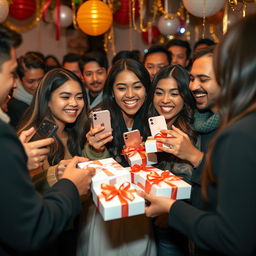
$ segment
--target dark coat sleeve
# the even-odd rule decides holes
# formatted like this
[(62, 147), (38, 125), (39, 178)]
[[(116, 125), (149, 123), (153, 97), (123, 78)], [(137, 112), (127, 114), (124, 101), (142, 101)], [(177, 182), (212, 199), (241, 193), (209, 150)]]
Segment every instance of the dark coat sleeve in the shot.
[(81, 207), (78, 191), (71, 181), (63, 179), (59, 182), (43, 197), (36, 192), (31, 182), (26, 165), (26, 157), (23, 148), (11, 127), (0, 122), (0, 151), (1, 167), (0, 190), (0, 203), (1, 207), (0, 216), (0, 242), (2, 249), (6, 247), (6, 250), (27, 251), (38, 249), (47, 242), (55, 238), (75, 216), (79, 214)]
[(213, 185), (209, 190), (216, 191), (215, 196), (212, 195), (212, 201), (217, 200), (217, 206), (215, 211), (202, 211), (191, 206), (183, 202), (176, 202), (171, 209), (169, 216), (169, 224), (185, 234), (195, 241), (198, 246), (204, 249), (217, 251), (229, 255), (255, 255), (256, 251), (256, 192), (255, 188), (256, 174), (256, 158), (255, 154), (256, 136), (255, 132), (256, 128), (256, 120), (251, 122), (246, 126), (240, 126), (236, 129), (231, 129), (220, 136), (217, 142), (212, 156), (213, 166), (217, 179), (216, 189)]

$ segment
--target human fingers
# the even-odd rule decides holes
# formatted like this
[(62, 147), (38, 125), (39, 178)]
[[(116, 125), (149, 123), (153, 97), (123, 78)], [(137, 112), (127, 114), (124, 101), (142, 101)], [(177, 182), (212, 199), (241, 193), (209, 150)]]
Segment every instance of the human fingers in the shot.
[(172, 129), (175, 133), (176, 132), (181, 135), (187, 138), (188, 138), (188, 135), (178, 128), (176, 126), (172, 125)]
[(45, 138), (47, 139), (43, 139), (31, 142), (28, 142), (29, 147), (32, 148), (41, 148), (46, 147), (53, 143), (54, 143), (55, 140), (52, 138)]
[(19, 139), (22, 143), (26, 143), (30, 137), (34, 134), (35, 130), (34, 126), (33, 128), (32, 126), (30, 129), (22, 131), (19, 137)]

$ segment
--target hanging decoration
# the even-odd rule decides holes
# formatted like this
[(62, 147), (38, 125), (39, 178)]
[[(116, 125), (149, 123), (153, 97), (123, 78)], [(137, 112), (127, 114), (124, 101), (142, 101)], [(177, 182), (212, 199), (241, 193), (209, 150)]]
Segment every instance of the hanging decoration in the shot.
[(8, 19), (4, 22), (5, 26), (6, 26), (10, 29), (20, 33), (20, 32), (24, 32), (29, 30), (31, 29), (38, 24), (42, 17), (42, 13), (43, 7), (45, 0), (36, 0), (36, 12), (32, 20), (29, 25), (23, 26), (17, 26), (11, 23)]
[(9, 7), (9, 15), (13, 18), (19, 20), (23, 20), (27, 19), (31, 17), (35, 14), (36, 7), (36, 3), (35, 0), (12, 0), (12, 4)]
[(9, 11), (9, 5), (7, 1), (8, 0), (0, 0), (0, 23), (4, 22), (6, 19), (8, 15)]
[(149, 28), (151, 29), (149, 29), (145, 32), (141, 32), (142, 38), (144, 42), (148, 44), (152, 44), (157, 43), (158, 40), (160, 36), (160, 34), (159, 30), (157, 26), (154, 25)]
[(85, 33), (92, 36), (97, 36), (103, 34), (111, 27), (113, 19), (112, 17), (112, 13), (110, 9), (106, 4), (99, 0), (88, 0), (82, 4), (78, 10), (77, 17), (77, 22), (79, 26), (80, 29)]
[[(121, 3), (119, 9), (115, 12), (113, 17), (115, 22), (121, 25), (127, 25), (129, 24), (129, 20), (130, 10), (129, 5), (131, 1), (132, 0), (121, 0), (120, 3)], [(139, 4), (138, 0), (134, 0), (135, 4), (133, 12), (134, 10), (135, 14), (135, 17), (138, 17), (139, 13)]]
[(212, 16), (208, 16), (207, 19), (208, 22), (212, 24), (216, 24), (220, 23), (223, 19), (224, 13), (224, 8), (221, 9), (221, 10), (216, 13), (216, 14)]
[(182, 0), (184, 5), (188, 12), (197, 17), (206, 17), (211, 16), (215, 14), (224, 7), (226, 0)]
[[(73, 21), (73, 14), (72, 10), (68, 6), (62, 5), (60, 5), (60, 16), (59, 14), (60, 20), (60, 27), (65, 28), (71, 25)], [(53, 19), (56, 24), (57, 22), (57, 8), (54, 9)]]
[(178, 17), (174, 16), (172, 17), (174, 18), (170, 19), (169, 18), (165, 16), (161, 16), (159, 19), (158, 24), (158, 28), (161, 33), (161, 34), (165, 35), (172, 34), (176, 34), (178, 31), (179, 25), (180, 27), (180, 22)]

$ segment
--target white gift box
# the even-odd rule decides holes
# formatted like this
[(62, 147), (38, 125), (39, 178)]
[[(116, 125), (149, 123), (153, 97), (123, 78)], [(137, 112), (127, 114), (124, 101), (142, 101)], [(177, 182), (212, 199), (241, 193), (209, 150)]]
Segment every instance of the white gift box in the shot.
[(148, 153), (143, 152), (141, 155), (139, 152), (136, 152), (136, 153), (128, 155), (126, 155), (126, 158), (129, 165), (132, 166), (136, 164), (142, 165), (140, 164), (152, 165), (157, 163), (157, 158), (156, 154), (152, 153), (146, 154)]
[(126, 170), (130, 172), (131, 176), (131, 181), (133, 184), (137, 184), (137, 177), (139, 173), (144, 172), (148, 174), (152, 171), (159, 171), (159, 169), (152, 166), (148, 166), (135, 164), (131, 167), (126, 167)]
[(105, 159), (97, 160), (79, 163), (78, 166), (80, 168), (92, 167), (96, 169), (96, 174), (92, 178), (92, 184), (96, 186), (96, 185), (100, 185), (102, 183), (113, 184), (118, 183), (122, 183), (127, 181), (130, 182), (131, 180), (129, 171), (128, 171), (112, 158), (107, 158)]
[(168, 146), (160, 142), (157, 142), (155, 138), (153, 137), (148, 137), (145, 143), (145, 149), (146, 153), (162, 152), (162, 151), (157, 149), (157, 143), (162, 146), (168, 148)]
[[(134, 185), (128, 182), (121, 184), (117, 184), (113, 185), (103, 184), (100, 186), (92, 186), (92, 190), (93, 200), (97, 207), (104, 220), (105, 221), (123, 218), (130, 216), (140, 215), (145, 213), (145, 200), (141, 197), (137, 195)], [(115, 192), (122, 186), (124, 189), (126, 186), (130, 186), (127, 190), (129, 195), (133, 197), (133, 200), (126, 199), (128, 198), (122, 195), (128, 194), (120, 192), (119, 195), (121, 194), (121, 199), (118, 195), (118, 193), (110, 200), (109, 201), (105, 198), (103, 193), (101, 193), (105, 191), (107, 195), (109, 191), (115, 194)], [(110, 190), (103, 190), (102, 187), (106, 187)], [(113, 190), (113, 187), (117, 189)], [(123, 189), (120, 190), (125, 191)]]
[(150, 194), (157, 196), (161, 196), (170, 198), (175, 199), (189, 199), (191, 194), (191, 185), (190, 185), (181, 179), (181, 177), (176, 176), (170, 172), (168, 171), (162, 171), (158, 169), (156, 169), (149, 173), (147, 172), (140, 172), (136, 175), (135, 180), (135, 184), (142, 188), (144, 191)]

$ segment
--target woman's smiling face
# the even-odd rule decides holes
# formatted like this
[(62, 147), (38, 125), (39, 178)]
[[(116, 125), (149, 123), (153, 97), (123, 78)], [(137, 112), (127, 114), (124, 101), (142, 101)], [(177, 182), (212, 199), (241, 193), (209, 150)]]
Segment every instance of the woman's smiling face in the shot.
[(139, 110), (142, 106), (145, 100), (146, 96), (146, 91), (144, 86), (138, 77), (132, 72), (128, 70), (124, 70), (119, 73), (116, 78), (113, 87), (113, 95), (117, 104), (120, 108), (124, 116), (133, 117)]
[(153, 103), (156, 110), (159, 114), (164, 116), (169, 127), (173, 123), (181, 111), (184, 105), (184, 103), (183, 99), (180, 94), (176, 80), (173, 78), (163, 78), (165, 79), (160, 79), (155, 89)]

